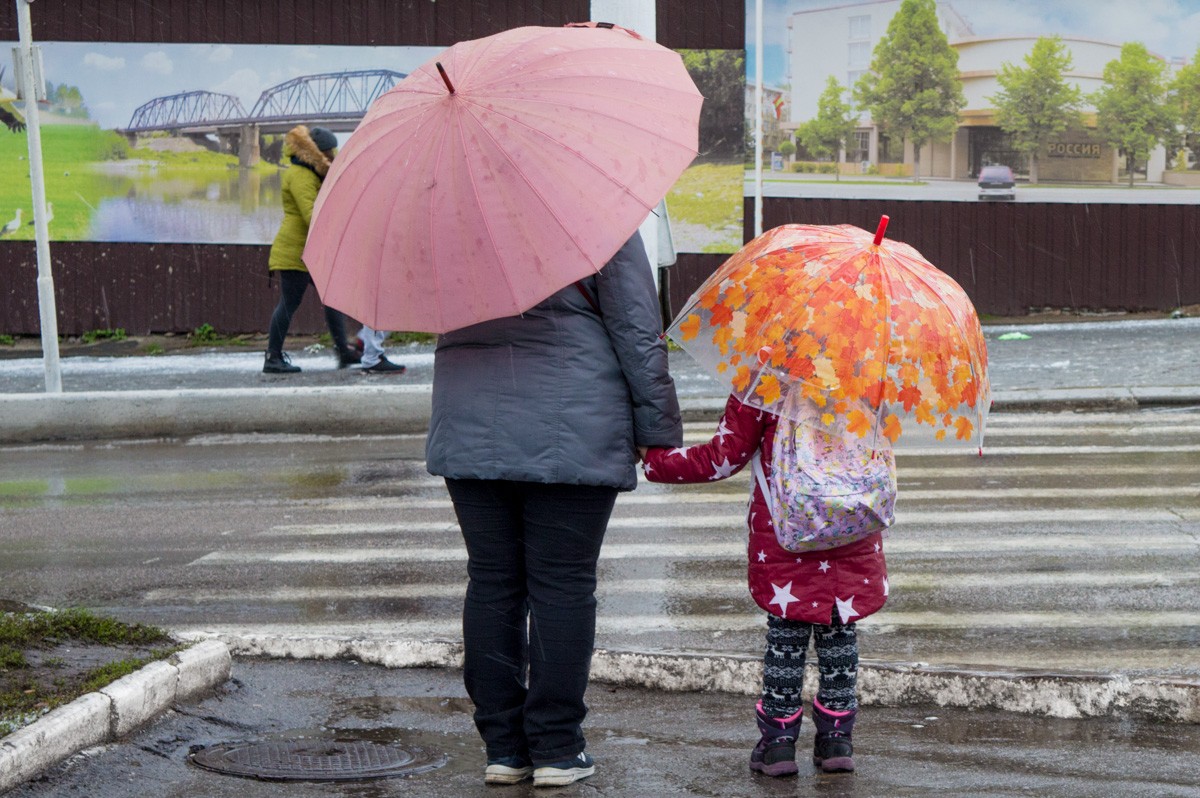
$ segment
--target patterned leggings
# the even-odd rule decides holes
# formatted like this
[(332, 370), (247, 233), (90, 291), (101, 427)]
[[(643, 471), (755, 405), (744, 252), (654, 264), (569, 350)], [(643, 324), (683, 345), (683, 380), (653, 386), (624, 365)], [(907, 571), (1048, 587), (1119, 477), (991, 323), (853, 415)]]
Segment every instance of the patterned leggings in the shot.
[(806, 655), (811, 635), (814, 642), (818, 664), (819, 678), (818, 699), (823, 706), (834, 711), (854, 710), (857, 706), (856, 689), (858, 662), (856, 630), (854, 623), (844, 624), (837, 622), (828, 626), (785, 619), (768, 614), (767, 642), (764, 658), (762, 705), (765, 713), (772, 717), (789, 717), (801, 709), (801, 693)]

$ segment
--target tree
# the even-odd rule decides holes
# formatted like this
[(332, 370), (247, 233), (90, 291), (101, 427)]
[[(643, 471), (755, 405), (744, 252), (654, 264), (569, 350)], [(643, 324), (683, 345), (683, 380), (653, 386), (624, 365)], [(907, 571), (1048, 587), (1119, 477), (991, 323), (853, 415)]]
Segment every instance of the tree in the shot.
[[(1178, 71), (1170, 87), (1170, 100), (1185, 138), (1185, 143), (1200, 133), (1200, 47), (1191, 61)], [(1187, 153), (1181, 153), (1181, 157), (1185, 157)]]
[(935, 0), (903, 0), (901, 7), (891, 20), (886, 34), (873, 51), (871, 66), (855, 86), (855, 98), (859, 107), (870, 114), (875, 124), (890, 134), (907, 138), (913, 144), (915, 160), (914, 180), (919, 178), (920, 149), (929, 141), (947, 141), (956, 130), (959, 111), (966, 102), (958, 76), (957, 54), (938, 25)]
[[(831, 157), (836, 163), (858, 125), (857, 118), (849, 102), (844, 99), (845, 88), (832, 76), (828, 76), (826, 86), (818, 100), (817, 116), (802, 125), (797, 131), (797, 135), (804, 147), (811, 153), (819, 157)], [(835, 168), (835, 174), (840, 182), (840, 168)]]
[(742, 160), (744, 154), (744, 126), (745, 63), (742, 51), (724, 50), (680, 50), (683, 63), (705, 100), (702, 106), (699, 125), (701, 157)]
[(1103, 87), (1090, 97), (1097, 110), (1098, 129), (1103, 138), (1125, 156), (1131, 187), (1137, 165), (1145, 162), (1156, 145), (1174, 142), (1177, 136), (1174, 110), (1168, 102), (1167, 65), (1150, 55), (1145, 45), (1137, 42), (1123, 44), (1120, 56), (1106, 65), (1103, 74)]
[(995, 105), (997, 123), (1011, 138), (1014, 149), (1030, 155), (1030, 181), (1036, 184), (1038, 180), (1038, 155), (1051, 139), (1073, 126), (1081, 125), (1079, 109), (1082, 99), (1081, 89), (1065, 80), (1064, 74), (1073, 66), (1071, 54), (1058, 36), (1039, 38), (1024, 60), (1024, 69), (1004, 62), (997, 79), (1002, 91), (987, 98)]

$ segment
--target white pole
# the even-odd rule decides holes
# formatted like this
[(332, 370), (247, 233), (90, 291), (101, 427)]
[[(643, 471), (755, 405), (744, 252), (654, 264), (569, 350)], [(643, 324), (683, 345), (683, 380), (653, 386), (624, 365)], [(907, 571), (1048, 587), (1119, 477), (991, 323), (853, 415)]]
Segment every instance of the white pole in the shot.
[[(647, 40), (656, 41), (656, 0), (591, 0), (589, 9), (592, 21), (612, 23), (634, 31)], [(659, 244), (659, 218), (652, 211), (638, 228), (657, 284), (658, 265), (660, 261)]]
[(45, 376), (45, 389), (47, 393), (62, 393), (62, 385), (59, 358), (57, 317), (49, 247), (48, 227), (46, 218), (44, 177), (40, 133), (40, 120), (35, 88), (31, 17), (29, 6), (32, 0), (16, 0), (20, 43), (20, 79), (23, 86), (24, 112), (26, 120), (38, 273), (37, 279), (41, 336)]
[(763, 233), (763, 176), (762, 172), (763, 98), (763, 0), (756, 0), (755, 7), (755, 84), (756, 82), (754, 109), (755, 119), (754, 136), (755, 146), (754, 183), (755, 187), (754, 200), (754, 232), (756, 237)]

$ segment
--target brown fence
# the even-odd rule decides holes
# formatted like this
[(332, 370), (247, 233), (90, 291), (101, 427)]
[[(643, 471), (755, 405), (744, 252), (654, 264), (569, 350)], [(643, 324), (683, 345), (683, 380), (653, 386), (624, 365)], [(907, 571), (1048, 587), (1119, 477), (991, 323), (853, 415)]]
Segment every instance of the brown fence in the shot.
[[(889, 236), (909, 243), (962, 284), (983, 314), (1014, 315), (1039, 307), (1166, 309), (1200, 302), (1200, 207), (1185, 205), (1001, 204), (768, 198), (764, 202), (764, 228), (791, 222), (848, 223), (873, 230), (881, 213), (892, 216)], [(588, 0), (347, 0), (337, 3), (297, 0), (40, 0), (34, 6), (34, 38), (52, 41), (135, 41), (439, 46), (525, 24), (558, 25), (588, 17)], [(264, 331), (275, 299), (265, 274), (266, 246), (55, 242), (52, 249), (60, 332), (75, 335), (90, 329), (122, 327), (132, 334), (156, 331), (189, 331), (206, 322), (224, 333)], [(658, 41), (671, 48), (743, 48), (744, 3), (658, 0)], [(39, 330), (33, 242), (0, 242), (0, 334), (34, 334)], [(676, 309), (725, 256), (684, 254), (671, 271), (671, 300)], [(296, 332), (313, 332), (323, 326), (314, 302), (307, 302), (293, 323)], [(15, 3), (0, 1), (0, 41), (16, 39)], [(746, 201), (747, 237), (752, 223), (752, 202)]]
[[(1200, 303), (1200, 205), (1163, 205), (999, 203), (764, 198), (763, 229), (791, 223), (818, 224), (850, 224), (873, 231), (884, 213), (890, 217), (887, 237), (908, 243), (962, 285), (981, 314), (1015, 317), (1043, 307), (1086, 309), (1166, 310)], [(725, 255), (681, 255), (669, 278), (672, 308), (679, 310), (697, 286), (723, 262)], [(753, 206), (749, 198), (745, 205), (747, 241), (753, 234)]]

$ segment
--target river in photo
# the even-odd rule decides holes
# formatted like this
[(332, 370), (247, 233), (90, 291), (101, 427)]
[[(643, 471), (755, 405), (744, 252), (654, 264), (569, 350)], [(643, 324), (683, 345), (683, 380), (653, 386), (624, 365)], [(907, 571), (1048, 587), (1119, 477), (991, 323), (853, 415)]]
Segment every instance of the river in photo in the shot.
[(281, 172), (273, 171), (265, 174), (256, 170), (230, 169), (227, 174), (214, 174), (211, 170), (195, 175), (180, 170), (158, 175), (156, 169), (141, 167), (134, 173), (102, 175), (101, 179), (108, 185), (92, 214), (88, 239), (92, 241), (177, 243), (270, 244), (283, 217), (280, 195)]

